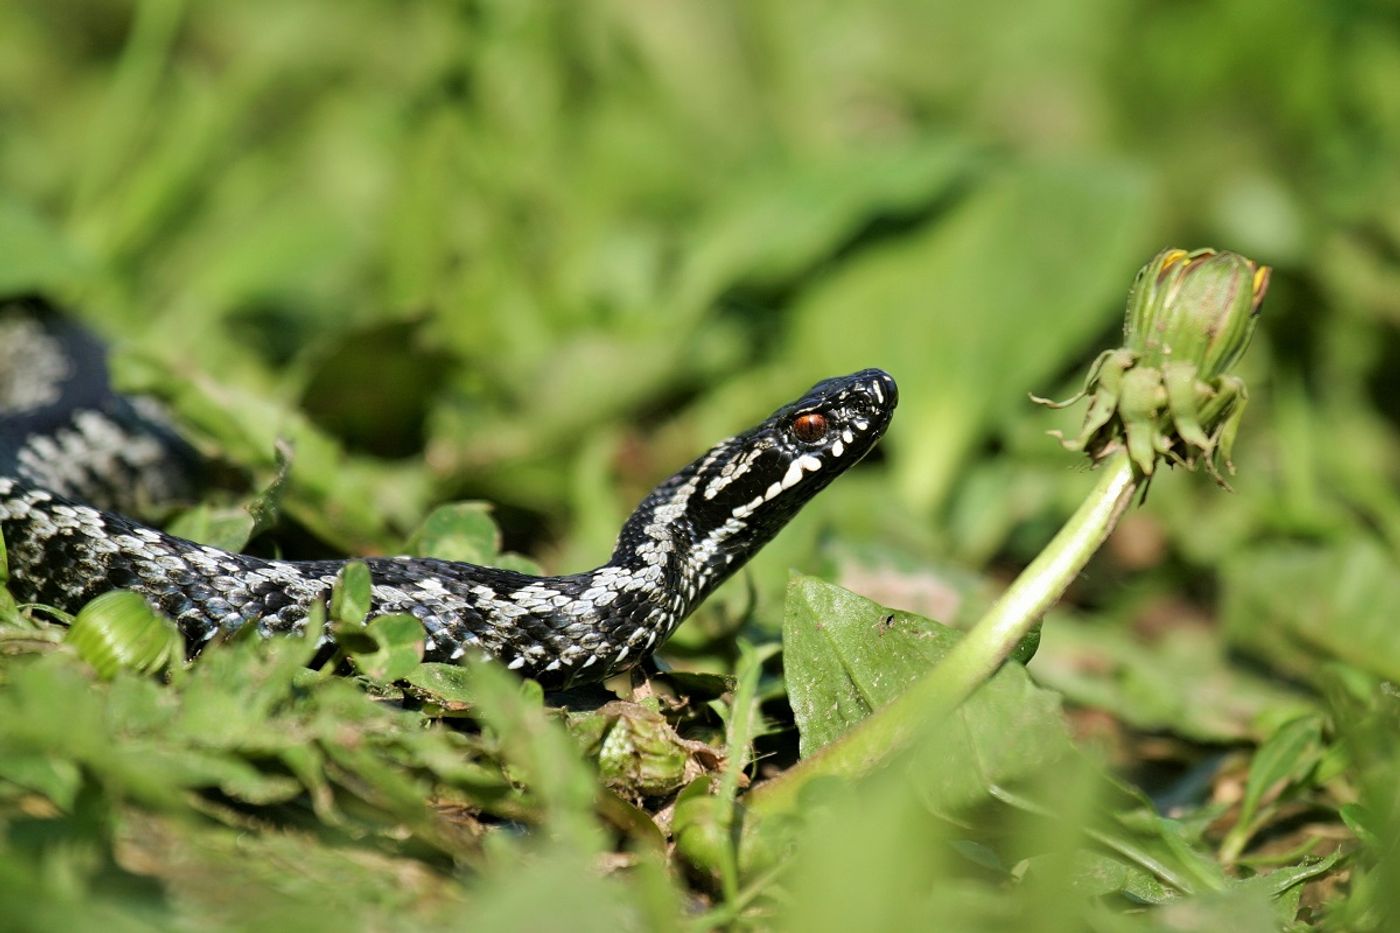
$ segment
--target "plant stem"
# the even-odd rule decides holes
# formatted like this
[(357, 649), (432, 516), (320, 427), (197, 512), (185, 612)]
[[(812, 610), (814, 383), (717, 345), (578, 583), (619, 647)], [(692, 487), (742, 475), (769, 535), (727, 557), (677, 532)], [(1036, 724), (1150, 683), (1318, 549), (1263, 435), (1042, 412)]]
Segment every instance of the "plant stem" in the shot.
[(952, 710), (991, 676), (1057, 601), (1109, 535), (1140, 486), (1140, 479), (1127, 454), (1120, 451), (1108, 460), (1098, 483), (1055, 537), (925, 679), (938, 688), (928, 693), (945, 705), (937, 709)]
[(749, 812), (760, 818), (793, 810), (804, 787), (818, 777), (852, 778), (871, 770), (908, 744), (927, 722), (947, 716), (993, 674), (1062, 594), (1105, 540), (1144, 481), (1124, 450), (1105, 460), (1098, 483), (1055, 537), (940, 663), (899, 698), (873, 714), (854, 729), (777, 778), (759, 786), (745, 799)]

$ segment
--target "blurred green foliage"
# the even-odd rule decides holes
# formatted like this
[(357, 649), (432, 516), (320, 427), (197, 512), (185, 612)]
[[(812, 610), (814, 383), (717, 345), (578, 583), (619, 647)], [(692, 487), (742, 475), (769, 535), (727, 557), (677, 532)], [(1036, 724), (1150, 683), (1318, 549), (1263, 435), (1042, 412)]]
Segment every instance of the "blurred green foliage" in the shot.
[[(308, 672), (301, 643), (226, 645), (163, 685), (129, 672), (99, 683), (47, 625), (0, 602), (0, 912), (32, 930), (100, 921), (114, 930), (206, 926), (554, 928), (757, 926), (1108, 930), (1386, 929), (1400, 907), (1397, 600), (1400, 497), (1400, 14), (1385, 0), (903, 2), (388, 0), (20, 0), (0, 5), (0, 290), (50, 292), (112, 339), (123, 385), (163, 395), (200, 446), (244, 474), (239, 494), (282, 515), (278, 544), (290, 554), (502, 547), (479, 505), (425, 517), (437, 502), (468, 497), (492, 501), (506, 544), (555, 572), (596, 564), (632, 503), (671, 469), (824, 376), (878, 364), (900, 380), (901, 407), (879, 457), (840, 480), (676, 637), (666, 655), (684, 669), (645, 709), (563, 728), (500, 671), (416, 668), (402, 689)], [(1253, 398), (1233, 457), (1241, 469), (1231, 496), (1198, 477), (1164, 474), (1048, 625), (1030, 676), (1063, 694), (1078, 752), (1014, 793), (974, 769), (967, 747), (932, 734), (907, 764), (813, 802), (794, 858), (737, 860), (741, 783), (792, 763), (798, 740), (772, 648), (782, 624), (788, 567), (819, 574), (888, 605), (954, 624), (971, 620), (993, 584), (1032, 556), (1089, 485), (1045, 431), (1077, 419), (1033, 410), (1025, 394), (1066, 395), (1114, 332), (1134, 270), (1161, 246), (1230, 248), (1276, 268), (1254, 350), (1243, 364)], [(687, 831), (720, 852), (714, 865), (666, 861), (667, 801), (605, 787), (578, 754), (661, 712), (698, 769)], [(224, 493), (177, 519), (186, 533), (236, 543), (266, 526)], [(981, 788), (972, 810), (949, 812), (920, 778)], [(383, 628), (362, 636), (401, 660), (400, 636)], [(276, 439), (295, 451), (282, 477)]]

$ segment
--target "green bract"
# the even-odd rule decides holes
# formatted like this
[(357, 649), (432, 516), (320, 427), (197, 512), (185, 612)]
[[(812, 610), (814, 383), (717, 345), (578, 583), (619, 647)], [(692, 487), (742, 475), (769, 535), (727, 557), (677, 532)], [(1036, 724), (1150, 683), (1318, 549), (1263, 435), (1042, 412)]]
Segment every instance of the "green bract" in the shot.
[(1062, 403), (1035, 398), (1036, 402), (1062, 408), (1087, 396), (1091, 399), (1080, 432), (1074, 439), (1060, 438), (1067, 449), (1082, 450), (1097, 461), (1125, 447), (1140, 472), (1150, 476), (1160, 455), (1193, 469), (1200, 463), (1223, 484), (1220, 465), (1233, 472), (1229, 456), (1248, 397), (1243, 380), (1226, 372), (1248, 348), (1271, 269), (1237, 254), (1206, 249), (1196, 250), (1166, 249), (1139, 271), (1128, 300), (1123, 346), (1101, 354), (1092, 366), (1084, 390)]

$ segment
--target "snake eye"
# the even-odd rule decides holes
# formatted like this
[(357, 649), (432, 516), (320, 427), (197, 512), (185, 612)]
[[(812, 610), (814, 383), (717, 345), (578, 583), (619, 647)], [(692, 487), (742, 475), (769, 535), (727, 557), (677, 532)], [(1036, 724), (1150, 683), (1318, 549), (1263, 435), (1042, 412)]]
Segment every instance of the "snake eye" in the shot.
[(793, 432), (799, 440), (809, 443), (818, 442), (826, 436), (828, 429), (827, 419), (823, 415), (814, 412), (800, 415), (793, 420), (792, 425)]

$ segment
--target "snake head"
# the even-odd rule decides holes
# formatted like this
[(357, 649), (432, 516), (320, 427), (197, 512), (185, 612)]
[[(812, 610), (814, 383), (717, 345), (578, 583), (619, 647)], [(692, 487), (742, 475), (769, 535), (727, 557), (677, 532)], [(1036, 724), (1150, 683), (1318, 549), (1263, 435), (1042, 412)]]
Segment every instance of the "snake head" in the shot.
[(676, 577), (689, 602), (700, 598), (729, 576), (770, 540), (809, 500), (870, 451), (889, 425), (898, 397), (894, 380), (882, 370), (870, 369), (823, 381), (749, 430), (723, 441), (655, 489), (641, 504), (621, 530), (612, 563), (663, 577)]
[(702, 552), (717, 554), (728, 563), (741, 562), (765, 543), (810, 499), (869, 452), (887, 429), (899, 396), (893, 378), (880, 369), (869, 369), (819, 382), (798, 399), (783, 406), (753, 428), (720, 444), (680, 475), (689, 489), (686, 508), (676, 516), (689, 522), (691, 535)]
[(827, 481), (864, 457), (881, 437), (889, 424), (898, 400), (898, 390), (893, 378), (883, 370), (867, 369), (847, 376), (831, 378), (818, 383), (799, 399), (781, 408), (755, 430), (758, 441), (771, 439), (773, 447), (788, 466), (773, 495), (802, 484), (807, 475), (828, 474)]

